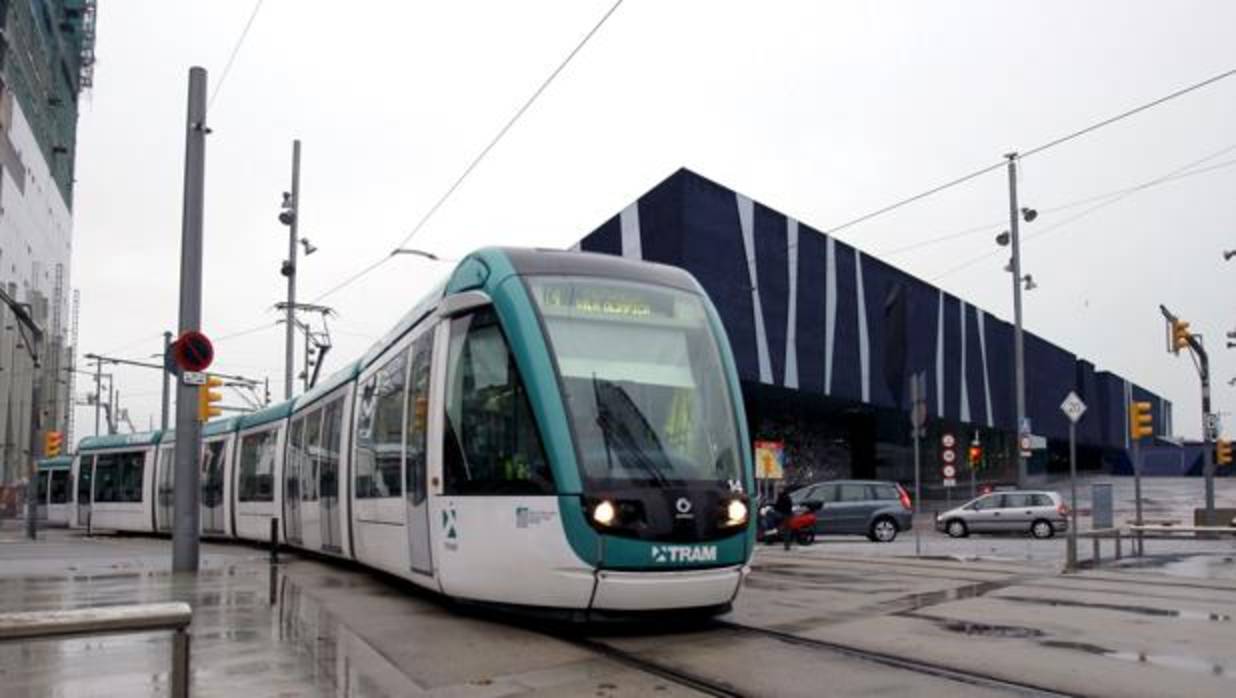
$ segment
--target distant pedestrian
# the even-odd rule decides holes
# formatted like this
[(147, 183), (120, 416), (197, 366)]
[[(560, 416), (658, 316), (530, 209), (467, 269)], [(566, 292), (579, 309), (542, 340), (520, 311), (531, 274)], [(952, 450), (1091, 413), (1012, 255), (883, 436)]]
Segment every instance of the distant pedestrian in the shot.
[(773, 508), (779, 516), (779, 528), (785, 550), (791, 549), (791, 534), (790, 523), (793, 513), (793, 502), (788, 492), (788, 489), (782, 489), (775, 501)]

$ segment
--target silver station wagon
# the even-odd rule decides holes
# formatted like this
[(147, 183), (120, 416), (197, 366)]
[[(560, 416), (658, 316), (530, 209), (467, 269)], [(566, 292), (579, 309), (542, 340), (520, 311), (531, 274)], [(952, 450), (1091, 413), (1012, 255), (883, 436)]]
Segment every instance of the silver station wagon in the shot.
[(984, 495), (951, 510), (938, 514), (936, 518), (936, 529), (956, 538), (964, 537), (972, 533), (1027, 532), (1037, 538), (1049, 538), (1068, 529), (1068, 509), (1059, 493), (1044, 491), (1003, 491)]

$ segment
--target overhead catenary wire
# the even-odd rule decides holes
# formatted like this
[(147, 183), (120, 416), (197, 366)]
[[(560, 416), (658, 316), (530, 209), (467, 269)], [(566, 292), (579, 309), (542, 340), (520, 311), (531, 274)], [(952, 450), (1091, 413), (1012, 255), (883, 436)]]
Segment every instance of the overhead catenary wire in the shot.
[[(1236, 164), (1236, 158), (1203, 168), (1197, 167), (1236, 149), (1235, 144), (1176, 169), (1169, 173), (1120, 191), (1074, 215), (1057, 222), (1026, 236), (1026, 242), (1038, 239), (1067, 225), (1111, 205), (1115, 204), (1136, 193), (1167, 182), (1179, 180), (1188, 177), (1216, 171)], [(932, 277), (931, 281), (936, 281), (980, 262), (1002, 252), (1004, 248), (996, 248), (973, 257)]]
[[(478, 153), (470, 160), (468, 164), (444, 192), (426, 211), (407, 234), (392, 249), (401, 248), (415, 237), (477, 167), (570, 63), (622, 4), (624, 0), (616, 0), (592, 27), (583, 36), (566, 56)], [(350, 285), (389, 261), (393, 255), (385, 255), (315, 298), (313, 302), (318, 302)]]
[[(1037, 209), (1039, 213), (1044, 215), (1063, 211), (1092, 203), (1142, 191), (1152, 187), (1226, 168), (1236, 164), (1236, 160), (1229, 160), (1203, 168), (1182, 171), (1144, 183), (1082, 198), (1066, 203)], [(878, 256), (887, 258), (937, 244), (967, 237), (980, 233), (997, 231), (1007, 227), (1007, 219), (996, 219), (986, 223), (973, 226), (948, 234), (936, 236), (898, 247), (875, 252)], [(1219, 156), (1236, 150), (1236, 143), (1195, 163), (1199, 164)]]
[[(1140, 105), (1022, 152), (1017, 157), (1024, 159), (1058, 146), (1095, 131), (1230, 77), (1236, 74), (1236, 68), (1233, 68)], [(990, 165), (929, 189), (923, 192), (890, 204), (871, 212), (824, 230), (824, 234), (833, 234), (898, 209), (915, 202), (959, 185), (1006, 166), (1008, 160), (1002, 160)]]
[(206, 111), (208, 113), (220, 91), (247, 36), (265, 0), (256, 0), (253, 9), (228, 58), (208, 102)]

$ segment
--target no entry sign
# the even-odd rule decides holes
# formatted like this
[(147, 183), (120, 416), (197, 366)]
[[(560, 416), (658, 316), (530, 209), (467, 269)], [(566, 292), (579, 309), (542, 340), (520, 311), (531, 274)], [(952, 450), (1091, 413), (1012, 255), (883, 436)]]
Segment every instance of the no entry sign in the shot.
[(172, 354), (176, 363), (182, 371), (193, 372), (203, 371), (210, 366), (213, 360), (213, 345), (205, 335), (197, 331), (191, 330), (183, 333), (172, 345)]

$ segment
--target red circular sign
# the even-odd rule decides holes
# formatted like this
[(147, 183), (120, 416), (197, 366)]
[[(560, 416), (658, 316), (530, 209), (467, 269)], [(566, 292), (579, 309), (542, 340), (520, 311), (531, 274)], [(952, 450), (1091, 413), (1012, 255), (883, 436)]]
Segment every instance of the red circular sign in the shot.
[(184, 371), (197, 372), (203, 371), (210, 366), (213, 360), (213, 345), (205, 335), (197, 331), (190, 330), (183, 333), (174, 343), (172, 347), (172, 353), (177, 365)]

